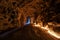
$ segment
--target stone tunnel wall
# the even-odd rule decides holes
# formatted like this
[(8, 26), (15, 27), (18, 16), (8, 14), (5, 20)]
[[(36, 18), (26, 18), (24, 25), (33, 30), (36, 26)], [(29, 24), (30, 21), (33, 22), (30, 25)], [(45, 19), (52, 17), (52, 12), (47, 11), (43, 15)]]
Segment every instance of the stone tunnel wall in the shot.
[[(48, 12), (49, 8), (51, 9), (52, 9), (52, 7), (50, 8), (51, 5), (50, 5), (52, 0), (47, 1), (49, 0), (0, 0), (0, 30), (5, 30), (9, 28), (20, 27), (22, 24), (23, 26), (26, 21), (28, 16), (30, 16), (31, 20), (34, 20), (30, 22), (32, 23), (34, 23), (32, 22), (37, 20), (38, 23), (38, 20), (44, 22), (47, 20), (48, 20), (46, 9)], [(60, 2), (59, 0), (56, 2)], [(53, 18), (53, 20), (55, 16), (56, 17), (55, 15)], [(53, 10), (55, 10), (54, 7)]]
[(26, 17), (30, 16), (32, 18), (33, 17), (35, 12), (40, 10), (42, 8), (39, 8), (38, 4), (37, 6), (37, 2), (40, 2), (37, 0), (0, 0), (0, 30), (5, 30), (9, 28), (19, 27), (24, 24), (25, 20), (26, 22)]

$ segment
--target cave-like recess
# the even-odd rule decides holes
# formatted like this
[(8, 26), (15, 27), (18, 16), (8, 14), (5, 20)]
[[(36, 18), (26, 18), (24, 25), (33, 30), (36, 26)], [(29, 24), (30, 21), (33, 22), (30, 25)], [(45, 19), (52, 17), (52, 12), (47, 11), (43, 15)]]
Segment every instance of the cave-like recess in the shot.
[(43, 25), (47, 24), (49, 22), (53, 22), (60, 23), (60, 1), (58, 0), (0, 0), (0, 30), (5, 30), (11, 28), (17, 27), (21, 27), (22, 24), (23, 26), (26, 21), (28, 16), (32, 19), (33, 19), (34, 23), (35, 21), (39, 22), (37, 20), (41, 21), (42, 23), (43, 21)]

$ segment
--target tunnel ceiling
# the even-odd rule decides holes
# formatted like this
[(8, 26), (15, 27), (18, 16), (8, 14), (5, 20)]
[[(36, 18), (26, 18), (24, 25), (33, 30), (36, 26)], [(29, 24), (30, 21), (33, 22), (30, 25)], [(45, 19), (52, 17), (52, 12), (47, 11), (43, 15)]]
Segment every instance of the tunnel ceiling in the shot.
[(39, 19), (43, 22), (54, 22), (52, 21), (59, 23), (60, 23), (60, 18), (59, 20), (60, 16), (60, 0), (48, 0), (50, 1), (46, 0), (0, 0), (0, 23), (1, 27), (0, 25), (1, 29), (4, 29), (2, 27), (6, 26), (5, 30), (6, 29), (10, 27), (15, 27), (21, 25), (22, 21), (24, 21), (25, 17), (30, 16), (35, 18), (35, 20), (39, 18), (38, 17), (39, 15), (41, 19)]

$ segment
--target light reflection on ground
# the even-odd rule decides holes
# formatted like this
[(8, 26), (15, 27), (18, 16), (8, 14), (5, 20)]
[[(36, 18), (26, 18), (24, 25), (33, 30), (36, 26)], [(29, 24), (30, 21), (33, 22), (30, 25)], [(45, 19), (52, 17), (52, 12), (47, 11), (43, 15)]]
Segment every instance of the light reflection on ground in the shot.
[(60, 39), (60, 35), (56, 33), (52, 30), (51, 31), (48, 27), (48, 25), (45, 27), (43, 27), (38, 24), (34, 23), (35, 28), (36, 27), (39, 27), (45, 30), (47, 30), (47, 34), (48, 33), (53, 36)]

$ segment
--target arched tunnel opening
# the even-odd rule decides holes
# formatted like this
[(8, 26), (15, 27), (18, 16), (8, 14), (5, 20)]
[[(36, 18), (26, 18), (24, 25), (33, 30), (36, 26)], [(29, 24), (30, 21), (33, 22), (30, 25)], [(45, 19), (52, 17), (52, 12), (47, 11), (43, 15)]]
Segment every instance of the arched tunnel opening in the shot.
[(30, 23), (31, 19), (30, 19), (29, 15), (26, 19), (25, 25), (31, 24)]

